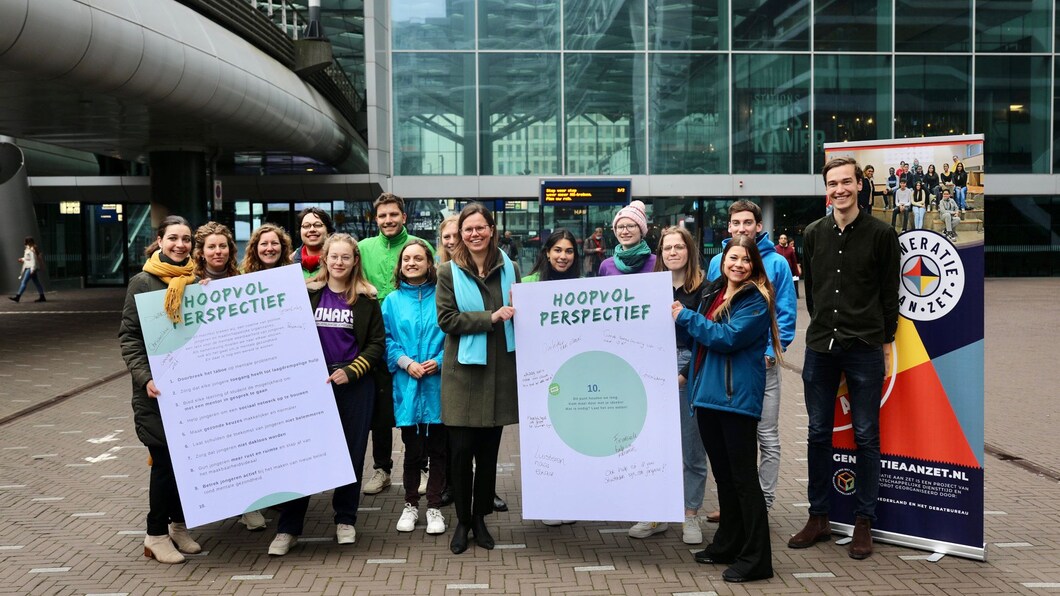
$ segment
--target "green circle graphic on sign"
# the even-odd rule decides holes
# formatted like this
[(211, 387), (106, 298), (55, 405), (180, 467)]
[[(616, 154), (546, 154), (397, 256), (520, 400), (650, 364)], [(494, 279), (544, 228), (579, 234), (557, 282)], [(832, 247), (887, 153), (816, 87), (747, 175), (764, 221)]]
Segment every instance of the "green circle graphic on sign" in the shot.
[(638, 374), (629, 363), (614, 354), (598, 351), (588, 351), (570, 358), (558, 370), (549, 386), (548, 409), (552, 425), (559, 436), (569, 447), (582, 454), (595, 457), (607, 457), (626, 449), (635, 442), (644, 425), (647, 411), (647, 394)]

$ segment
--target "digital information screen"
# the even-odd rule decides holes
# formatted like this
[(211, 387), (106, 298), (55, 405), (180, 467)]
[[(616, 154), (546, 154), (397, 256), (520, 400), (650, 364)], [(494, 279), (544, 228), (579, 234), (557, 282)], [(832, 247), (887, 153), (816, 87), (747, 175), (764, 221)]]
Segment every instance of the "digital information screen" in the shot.
[(542, 179), (540, 183), (540, 200), (543, 205), (605, 204), (626, 204), (630, 201), (631, 191), (631, 181), (627, 179), (623, 180), (581, 180), (559, 179), (554, 180)]

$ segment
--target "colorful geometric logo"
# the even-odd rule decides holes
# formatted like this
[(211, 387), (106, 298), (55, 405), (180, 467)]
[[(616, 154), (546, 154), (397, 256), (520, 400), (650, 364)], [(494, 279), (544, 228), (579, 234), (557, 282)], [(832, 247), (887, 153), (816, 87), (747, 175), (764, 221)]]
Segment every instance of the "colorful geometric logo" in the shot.
[(915, 230), (901, 234), (899, 238), (902, 260), (899, 299), (900, 315), (915, 321), (930, 321), (938, 319), (951, 312), (959, 301), (964, 289), (965, 279), (964, 266), (957, 249), (947, 238), (933, 231), (925, 230)]
[(833, 480), (833, 486), (838, 492), (845, 495), (849, 495), (855, 493), (855, 483), (856, 475), (853, 470), (846, 468), (841, 468), (834, 473)]

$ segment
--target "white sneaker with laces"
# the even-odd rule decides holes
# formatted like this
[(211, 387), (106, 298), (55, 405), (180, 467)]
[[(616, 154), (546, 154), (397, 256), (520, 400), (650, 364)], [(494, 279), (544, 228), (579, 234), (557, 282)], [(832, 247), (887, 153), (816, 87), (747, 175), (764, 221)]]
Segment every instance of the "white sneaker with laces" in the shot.
[(396, 525), (397, 532), (412, 532), (415, 528), (417, 522), (419, 518), (418, 510), (416, 506), (406, 503), (402, 513)]
[(337, 544), (354, 544), (356, 540), (356, 532), (354, 526), (347, 524), (337, 524), (336, 531)]
[(700, 544), (703, 540), (702, 530), (697, 515), (686, 515), (683, 525), (682, 539), (685, 544)]
[(628, 535), (633, 538), (646, 538), (659, 533), (665, 532), (668, 528), (668, 523), (662, 522), (639, 522), (630, 528)]
[(436, 508), (428, 508), (426, 513), (427, 525), (426, 533), (432, 535), (443, 534), (446, 530), (445, 518), (440, 510)]
[(421, 470), (420, 478), (420, 482), (418, 488), (418, 494), (422, 496), (426, 494), (427, 490), (428, 479), (429, 477), (427, 472)]
[(297, 544), (297, 536), (285, 533), (278, 533), (271, 543), (268, 550), (268, 554), (272, 556), (282, 556), (288, 553), (291, 547)]
[(376, 494), (391, 486), (391, 474), (381, 469), (376, 469), (373, 475), (364, 486), (363, 491), (365, 494), (372, 495)]
[(252, 511), (244, 514), (240, 517), (239, 522), (240, 523), (246, 526), (247, 530), (252, 531), (257, 531), (264, 530), (267, 526), (266, 521), (263, 515), (260, 511)]

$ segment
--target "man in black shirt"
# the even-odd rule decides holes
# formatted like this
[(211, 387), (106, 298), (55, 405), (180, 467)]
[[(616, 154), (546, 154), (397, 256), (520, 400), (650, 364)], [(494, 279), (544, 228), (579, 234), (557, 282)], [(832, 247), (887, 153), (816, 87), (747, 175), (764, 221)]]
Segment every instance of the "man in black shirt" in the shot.
[(806, 306), (812, 320), (808, 326), (803, 374), (805, 401), (808, 413), (808, 473), (809, 519), (805, 527), (788, 541), (791, 548), (806, 548), (831, 537), (828, 516), (832, 486), (832, 445), (835, 403), (841, 380), (845, 375), (857, 451), (855, 469), (856, 504), (854, 511), (856, 518), (848, 555), (859, 560), (872, 554), (871, 530), (879, 487), (880, 459), (879, 413), (885, 369), (885, 355), (894, 339), (898, 318), (899, 259), (900, 251), (897, 235), (886, 223), (857, 208), (857, 195), (864, 178), (854, 159), (843, 157), (830, 160), (823, 169), (827, 195), (833, 207), (833, 213), (812, 223), (804, 232), (803, 278), (806, 290)]

